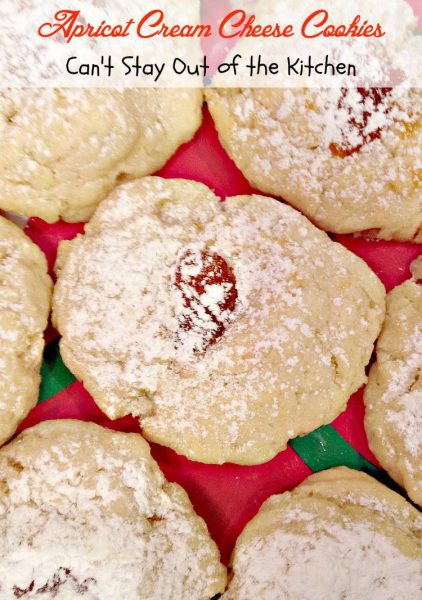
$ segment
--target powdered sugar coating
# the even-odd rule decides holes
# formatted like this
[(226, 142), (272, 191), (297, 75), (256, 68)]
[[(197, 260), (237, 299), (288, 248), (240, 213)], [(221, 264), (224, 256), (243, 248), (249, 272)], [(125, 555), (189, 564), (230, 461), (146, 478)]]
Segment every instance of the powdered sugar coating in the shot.
[(0, 144), (7, 149), (0, 160), (0, 181), (1, 187), (0, 208), (28, 216), (38, 216), (51, 223), (61, 218), (71, 222), (88, 220), (97, 205), (109, 192), (115, 183), (122, 178), (147, 175), (159, 169), (181, 145), (192, 137), (201, 123), (202, 90), (164, 90), (154, 89), (118, 90), (45, 89), (30, 93), (24, 90), (0, 92)]
[(148, 446), (138, 434), (125, 434), (105, 430), (93, 424), (74, 421), (50, 421), (27, 431), (0, 452), (0, 594), (2, 598), (38, 598), (68, 600), (81, 596), (90, 600), (113, 600), (117, 598), (159, 600), (186, 599), (207, 600), (225, 588), (226, 570), (219, 562), (218, 549), (209, 537), (205, 524), (194, 512), (186, 494), (179, 486), (167, 482), (150, 455)]
[(44, 345), (43, 334), (46, 327), (50, 306), (52, 284), (47, 272), (46, 259), (42, 253), (17, 226), (0, 216), (0, 446), (14, 434), (17, 427), (37, 401), (40, 378), (39, 373)]
[(368, 597), (374, 600), (382, 600), (405, 597), (418, 598), (422, 589), (422, 575), (420, 565), (422, 554), (421, 543), (422, 519), (416, 510), (399, 496), (364, 474), (344, 468), (339, 468), (313, 475), (291, 493), (271, 497), (263, 506), (256, 517), (247, 525), (237, 542), (232, 561), (234, 576), (223, 598), (229, 600), (241, 600), (256, 598), (262, 600), (313, 599), (341, 598), (348, 599)]
[[(371, 236), (386, 239), (421, 241), (422, 211), (421, 197), (422, 185), (422, 95), (420, 89), (402, 89), (396, 86), (385, 96), (382, 103), (375, 106), (372, 97), (363, 98), (357, 89), (349, 89), (345, 100), (341, 89), (241, 89), (211, 90), (207, 91), (208, 104), (224, 147), (252, 184), (262, 191), (280, 196), (307, 215), (311, 220), (325, 230), (340, 233), (368, 232)], [(356, 153), (342, 157), (332, 153), (333, 144), (351, 148), (362, 146)], [(354, 126), (351, 121), (365, 123), (364, 129)], [(369, 119), (364, 118), (364, 113), (370, 113)]]
[(414, 277), (392, 291), (387, 297), (387, 314), (380, 338), (377, 343), (377, 360), (371, 369), (365, 395), (366, 414), (365, 419), (365, 426), (371, 448), (381, 463), (398, 483), (404, 487), (413, 501), (422, 506), (422, 381), (421, 377), (422, 365), (422, 288), (420, 284), (421, 268), (422, 263), (420, 259), (414, 267)]
[[(217, 463), (228, 461), (250, 464), (267, 461), (286, 446), (288, 439), (308, 432), (336, 417), (344, 409), (349, 396), (365, 382), (365, 370), (384, 315), (384, 290), (378, 279), (362, 261), (334, 242), (293, 209), (274, 200), (258, 196), (229, 198), (222, 204), (207, 187), (190, 181), (147, 178), (117, 188), (98, 210), (87, 227), (85, 235), (61, 246), (58, 281), (53, 310), (55, 323), (62, 335), (61, 348), (63, 359), (75, 375), (82, 380), (101, 408), (113, 419), (130, 413), (139, 416), (146, 437), (199, 461)], [(181, 258), (188, 252), (205, 252), (221, 256), (234, 274), (237, 295), (234, 310), (220, 313), (225, 333), (211, 346), (203, 345), (216, 323), (206, 317), (205, 309), (189, 331), (181, 333), (180, 316), (185, 310), (184, 298), (175, 282)], [(210, 290), (202, 298), (202, 307), (212, 299)]]

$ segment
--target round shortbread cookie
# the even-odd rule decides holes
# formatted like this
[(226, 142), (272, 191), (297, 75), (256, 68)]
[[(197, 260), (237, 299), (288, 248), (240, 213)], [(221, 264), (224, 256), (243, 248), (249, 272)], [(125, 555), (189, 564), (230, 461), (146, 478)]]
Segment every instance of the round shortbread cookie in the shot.
[(412, 500), (422, 506), (422, 262), (422, 257), (412, 264), (413, 278), (394, 289), (387, 297), (387, 315), (376, 348), (377, 359), (370, 372), (368, 384), (365, 390), (365, 427), (371, 449), (382, 465), (397, 482), (405, 489)]
[(208, 600), (226, 588), (226, 571), (219, 561), (218, 549), (210, 538), (204, 521), (195, 514), (187, 495), (177, 484), (168, 483), (150, 455), (149, 447), (140, 435), (115, 432), (82, 421), (49, 421), (26, 431), (0, 451), (0, 597), (5, 598), (37, 598), (69, 600), (80, 596), (92, 600), (140, 599), (147, 600)]
[(40, 378), (39, 374), (44, 344), (43, 334), (46, 327), (50, 306), (52, 284), (47, 272), (47, 266), (45, 257), (39, 248), (15, 225), (0, 216), (0, 445), (14, 434), (18, 426), (37, 401)]
[(363, 473), (341, 467), (313, 475), (293, 491), (273, 496), (265, 502), (258, 514), (246, 527), (238, 539), (232, 558), (233, 574), (228, 590), (223, 596), (224, 600), (292, 600), (363, 599), (379, 600), (420, 597), (422, 587), (421, 561), (422, 557), (421, 539), (422, 519), (418, 511), (397, 494)]
[(0, 208), (28, 216), (38, 216), (51, 223), (61, 218), (67, 221), (85, 221), (91, 216), (98, 203), (107, 195), (118, 180), (150, 174), (162, 167), (181, 144), (191, 139), (201, 123), (202, 91), (194, 89), (139, 89), (120, 91), (115, 90), (45, 89), (29, 94), (24, 89), (0, 93), (0, 145), (7, 149), (0, 161)]
[(399, 88), (364, 91), (357, 89), (342, 90), (334, 89), (215, 89), (207, 92), (208, 105), (224, 147), (254, 187), (268, 193), (280, 196), (300, 210), (324, 230), (339, 233), (364, 232), (368, 237), (422, 242), (422, 94), (420, 89), (403, 90)]
[(104, 412), (113, 419), (132, 414), (139, 417), (145, 436), (197, 461), (212, 463), (233, 462), (251, 465), (267, 461), (284, 449), (289, 439), (308, 432), (334, 419), (345, 408), (348, 397), (366, 381), (365, 370), (384, 316), (384, 287), (366, 264), (315, 227), (297, 211), (273, 199), (257, 196), (230, 197), (223, 204), (205, 185), (189, 181), (147, 178), (118, 187), (98, 209), (83, 235), (61, 245), (58, 264), (59, 275), (53, 302), (53, 321), (62, 335), (61, 350), (65, 363), (84, 384)]

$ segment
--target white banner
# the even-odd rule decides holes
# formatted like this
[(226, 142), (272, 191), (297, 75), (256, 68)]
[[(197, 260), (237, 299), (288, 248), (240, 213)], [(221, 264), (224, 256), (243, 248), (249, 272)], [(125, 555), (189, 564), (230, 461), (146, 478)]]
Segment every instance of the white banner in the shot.
[(415, 15), (406, 0), (357, 0), (349, 2), (342, 0), (260, 0), (256, 1), (182, 0), (97, 0), (89, 2), (62, 0), (1, 0), (0, 7), (0, 84), (2, 88), (73, 87), (98, 87), (105, 88), (234, 86), (239, 87), (422, 87), (422, 37), (417, 35)]

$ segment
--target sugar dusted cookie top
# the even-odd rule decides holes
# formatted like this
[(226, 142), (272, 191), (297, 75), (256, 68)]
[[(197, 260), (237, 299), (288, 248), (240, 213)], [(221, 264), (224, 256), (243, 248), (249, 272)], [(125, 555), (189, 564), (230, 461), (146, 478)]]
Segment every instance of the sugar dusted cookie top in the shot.
[(210, 539), (204, 521), (195, 515), (187, 495), (178, 485), (168, 483), (151, 457), (148, 446), (140, 435), (112, 432), (93, 424), (76, 421), (50, 421), (26, 431), (0, 451), (0, 533), (0, 594), (2, 598), (36, 598), (66, 600), (82, 597), (91, 600), (141, 599), (160, 600), (207, 600), (225, 589), (226, 571), (220, 563), (217, 547)]
[(421, 565), (422, 553), (421, 543), (422, 521), (420, 514), (404, 499), (365, 474), (341, 467), (313, 475), (292, 492), (272, 497), (264, 503), (258, 514), (246, 527), (237, 542), (232, 559), (233, 575), (228, 590), (223, 596), (224, 600), (241, 600), (252, 598), (263, 600), (283, 600), (300, 598), (304, 600), (325, 600), (329, 598), (358, 598), (369, 597), (373, 600), (386, 600), (386, 598), (419, 598), (422, 582)]
[(202, 90), (133, 89), (121, 92), (114, 90), (46, 89), (37, 91), (17, 90), (0, 93), (0, 146), (8, 149), (0, 158), (0, 208), (28, 216), (38, 216), (51, 223), (61, 218), (69, 222), (84, 221), (91, 216), (97, 205), (109, 192), (119, 178), (148, 175), (162, 167), (181, 144), (190, 139), (201, 123)]
[(37, 401), (40, 378), (39, 374), (44, 344), (43, 334), (46, 327), (49, 312), (52, 283), (47, 273), (46, 259), (40, 249), (15, 225), (0, 216), (0, 445), (14, 434), (17, 427)]
[(224, 147), (252, 184), (262, 191), (280, 196), (300, 210), (324, 230), (339, 233), (363, 232), (367, 235), (384, 239), (422, 241), (422, 206), (420, 201), (422, 189), (422, 94), (420, 89), (385, 88), (384, 89), (331, 89), (216, 89), (207, 91), (208, 104)]
[(420, 257), (412, 266), (413, 278), (393, 290), (387, 297), (387, 314), (380, 338), (377, 343), (377, 361), (371, 368), (368, 385), (365, 391), (365, 403), (366, 407), (365, 426), (371, 448), (383, 466), (398, 483), (404, 487), (412, 500), (422, 506), (422, 299), (422, 261)]
[(334, 242), (293, 209), (274, 200), (258, 196), (228, 198), (223, 204), (206, 186), (190, 181), (147, 178), (121, 186), (101, 205), (87, 227), (85, 235), (61, 246), (59, 276), (54, 302), (54, 320), (62, 335), (61, 350), (64, 361), (84, 384), (107, 415), (114, 419), (130, 413), (139, 416), (146, 437), (199, 461), (218, 463), (232, 461), (246, 464), (264, 462), (284, 448), (289, 438), (308, 432), (336, 417), (344, 409), (349, 396), (365, 382), (365, 370), (384, 316), (384, 290), (378, 279), (362, 261)]

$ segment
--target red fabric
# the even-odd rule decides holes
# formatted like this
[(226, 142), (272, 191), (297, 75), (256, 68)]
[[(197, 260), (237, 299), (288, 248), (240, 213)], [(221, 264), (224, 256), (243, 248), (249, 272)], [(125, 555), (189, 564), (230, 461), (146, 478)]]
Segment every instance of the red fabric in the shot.
[(202, 126), (193, 140), (183, 146), (157, 175), (168, 178), (187, 178), (203, 183), (213, 189), (216, 194), (222, 197), (253, 193), (253, 189), (246, 179), (220, 145), (214, 123), (206, 107), (204, 113), (204, 118)]
[(332, 424), (338, 433), (366, 459), (378, 466), (380, 465), (377, 460), (369, 448), (366, 433), (364, 427), (364, 413), (363, 390), (360, 390), (350, 398), (346, 411), (341, 414)]
[(71, 240), (78, 234), (84, 232), (84, 224), (74, 224), (62, 222), (58, 222), (54, 224), (48, 224), (41, 219), (33, 217), (28, 220), (28, 225), (25, 231), (30, 238), (43, 250), (47, 257), (50, 274), (54, 275), (53, 272), (54, 263), (56, 259), (57, 249), (59, 243), (64, 240)]
[(409, 243), (387, 242), (383, 241), (370, 241), (350, 236), (343, 235), (336, 237), (338, 241), (365, 261), (374, 271), (382, 281), (388, 291), (410, 278), (410, 265), (422, 252), (422, 244), (417, 245)]

